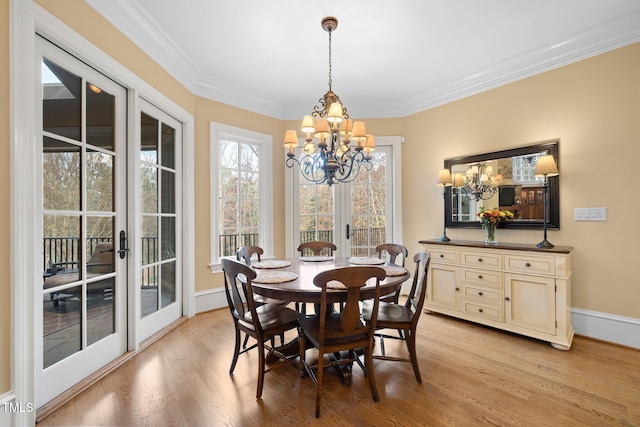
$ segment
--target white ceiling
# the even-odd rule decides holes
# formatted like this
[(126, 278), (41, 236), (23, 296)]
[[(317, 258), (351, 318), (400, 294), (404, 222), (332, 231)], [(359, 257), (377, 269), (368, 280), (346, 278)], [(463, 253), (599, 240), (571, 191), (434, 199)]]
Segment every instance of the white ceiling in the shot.
[(333, 89), (340, 97), (352, 118), (401, 117), (623, 46), (640, 41), (640, 0), (327, 0), (302, 1), (295, 0), (85, 0), (195, 94), (281, 119), (296, 119), (310, 113), (328, 87), (328, 34), (320, 26), (321, 18), (334, 15), (340, 23), (332, 35)]

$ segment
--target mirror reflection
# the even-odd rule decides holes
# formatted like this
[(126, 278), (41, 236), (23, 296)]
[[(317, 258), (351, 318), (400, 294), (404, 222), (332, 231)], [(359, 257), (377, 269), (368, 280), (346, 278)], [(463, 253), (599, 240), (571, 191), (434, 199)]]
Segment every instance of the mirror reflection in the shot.
[[(544, 219), (544, 178), (533, 176), (539, 157), (549, 154), (553, 155), (557, 164), (558, 141), (554, 140), (514, 149), (445, 160), (445, 168), (450, 170), (453, 185), (445, 189), (445, 218), (447, 227), (480, 227), (477, 214), (482, 206), (488, 209), (497, 207), (502, 210), (510, 210), (514, 215), (513, 220), (500, 224), (505, 228), (542, 228)], [(547, 211), (547, 228), (559, 228), (558, 176), (549, 178), (549, 205)]]

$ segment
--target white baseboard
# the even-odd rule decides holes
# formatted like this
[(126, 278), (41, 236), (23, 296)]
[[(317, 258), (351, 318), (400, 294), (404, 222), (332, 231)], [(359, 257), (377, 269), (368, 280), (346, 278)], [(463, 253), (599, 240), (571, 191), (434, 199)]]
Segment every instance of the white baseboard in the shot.
[(575, 332), (580, 335), (614, 343), (626, 346), (640, 349), (640, 319), (625, 317), (611, 314), (576, 308), (572, 308), (572, 322)]
[(217, 309), (228, 306), (228, 305), (224, 288), (217, 288), (209, 290), (206, 291), (196, 292), (195, 298), (196, 300), (196, 314)]
[(35, 424), (35, 409), (33, 403), (24, 403), (16, 402), (16, 397), (12, 389), (0, 396), (0, 426), (16, 426), (31, 425)]
[(5, 426), (11, 426), (15, 425), (14, 412), (9, 410), (9, 405), (14, 404), (15, 400), (15, 396), (12, 391), (10, 391), (0, 396), (0, 425)]

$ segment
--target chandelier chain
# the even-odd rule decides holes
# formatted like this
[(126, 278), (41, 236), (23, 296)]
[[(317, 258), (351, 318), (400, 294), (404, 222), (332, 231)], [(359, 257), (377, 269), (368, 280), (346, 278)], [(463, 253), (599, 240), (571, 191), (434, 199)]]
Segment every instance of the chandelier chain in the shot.
[(328, 80), (329, 86), (329, 90), (332, 90), (332, 50), (331, 46), (332, 36), (332, 31), (328, 31), (329, 35), (329, 56), (328, 54), (329, 62), (329, 82)]

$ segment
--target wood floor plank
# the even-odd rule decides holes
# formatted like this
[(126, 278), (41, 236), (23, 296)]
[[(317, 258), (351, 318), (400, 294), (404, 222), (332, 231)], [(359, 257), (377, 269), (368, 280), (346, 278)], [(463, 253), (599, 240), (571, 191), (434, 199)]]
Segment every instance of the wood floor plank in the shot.
[[(374, 403), (362, 371), (354, 367), (352, 387), (345, 387), (329, 369), (325, 375), (321, 419), (314, 419), (315, 385), (309, 377), (300, 377), (297, 362), (266, 374), (262, 399), (256, 399), (257, 356), (255, 350), (241, 355), (233, 376), (228, 373), (234, 338), (232, 321), (227, 309), (198, 315), (180, 325), (40, 422), (40, 426), (104, 425), (116, 426), (298, 426), (302, 424), (334, 426), (354, 425), (503, 426), (640, 426), (640, 351), (577, 336), (570, 351), (555, 350), (547, 343), (436, 314), (424, 314), (420, 321), (417, 344), (423, 384), (416, 383), (410, 363), (374, 360), (380, 402)], [(406, 349), (399, 340), (384, 340), (387, 353), (406, 356)], [(287, 339), (295, 337), (295, 331), (289, 331)]]

